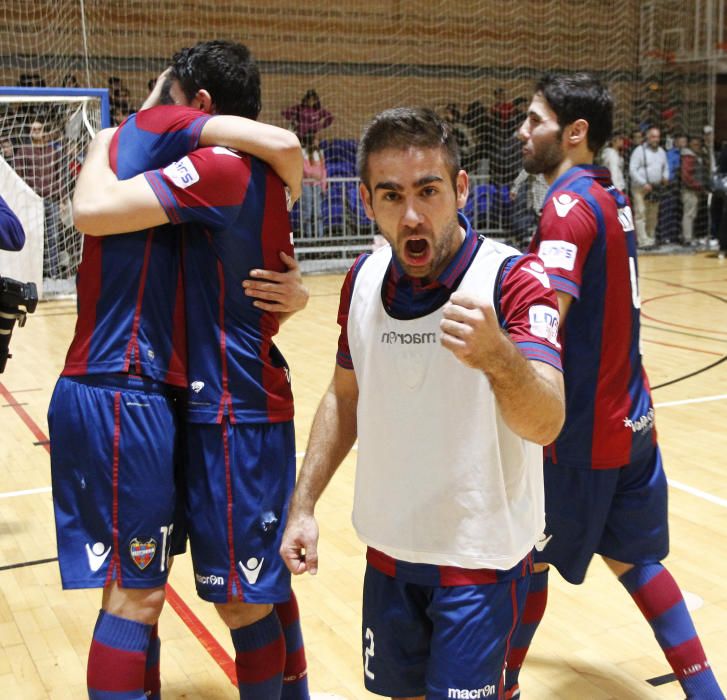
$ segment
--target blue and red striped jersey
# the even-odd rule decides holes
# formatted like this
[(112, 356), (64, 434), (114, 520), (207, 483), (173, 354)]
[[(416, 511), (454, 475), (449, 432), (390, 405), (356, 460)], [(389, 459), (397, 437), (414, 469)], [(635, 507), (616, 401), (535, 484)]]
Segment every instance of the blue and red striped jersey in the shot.
[(285, 271), (279, 252), (293, 253), (290, 225), (283, 182), (264, 162), (224, 148), (201, 148), (167, 167), (145, 174), (171, 222), (185, 225), (183, 260), (188, 340), (189, 421), (206, 423), (221, 422), (224, 416), (231, 422), (278, 422), (293, 419), (293, 403), (287, 364), (272, 340), (279, 327), (276, 315), (259, 310), (243, 292), (242, 283), (254, 267)]
[(566, 400), (565, 426), (553, 446), (547, 448), (555, 461), (566, 466), (597, 469), (614, 468), (628, 464), (652, 449), (656, 441), (653, 405), (639, 347), (640, 325), (640, 307), (636, 245), (632, 214), (627, 198), (613, 186), (607, 168), (580, 165), (572, 168), (553, 183), (548, 192), (539, 225), (529, 249), (542, 259), (555, 288), (573, 298), (566, 316), (560, 327)]
[[(176, 386), (186, 386), (186, 350), (179, 242), (177, 234), (170, 225), (138, 232), (97, 238), (86, 235), (76, 283), (78, 316), (75, 332), (62, 374), (69, 375), (128, 372), (145, 376)], [(209, 115), (185, 107), (165, 106), (139, 112), (128, 118), (114, 136), (110, 152), (110, 164), (120, 179), (127, 179), (148, 169), (165, 165), (197, 147), (200, 132)]]
[[(536, 317), (537, 310), (546, 307), (552, 310), (552, 318), (557, 319), (557, 300), (540, 263), (534, 255), (518, 255), (507, 259), (499, 276), (495, 298), (500, 302), (496, 310), (502, 326), (527, 359), (541, 361), (561, 369), (560, 349), (542, 333), (542, 323)], [(388, 313), (395, 318), (410, 319), (427, 315), (443, 305), (458, 285), (472, 261), (482, 241), (464, 215), (459, 213), (459, 223), (465, 231), (465, 239), (457, 253), (437, 279), (425, 284), (419, 279), (407, 276), (394, 256), (382, 284), (382, 299)], [(347, 369), (353, 369), (348, 343), (347, 330), (348, 315), (356, 274), (369, 254), (362, 254), (353, 264), (343, 283), (337, 321), (341, 327), (336, 363)]]

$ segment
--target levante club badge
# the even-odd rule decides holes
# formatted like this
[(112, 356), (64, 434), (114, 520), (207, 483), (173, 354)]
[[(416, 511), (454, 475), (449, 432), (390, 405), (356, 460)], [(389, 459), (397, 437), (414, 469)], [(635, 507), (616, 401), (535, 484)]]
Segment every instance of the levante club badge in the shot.
[(153, 561), (157, 547), (157, 543), (153, 538), (141, 539), (136, 537), (131, 540), (129, 547), (130, 549), (130, 554), (133, 561), (140, 570), (144, 570)]

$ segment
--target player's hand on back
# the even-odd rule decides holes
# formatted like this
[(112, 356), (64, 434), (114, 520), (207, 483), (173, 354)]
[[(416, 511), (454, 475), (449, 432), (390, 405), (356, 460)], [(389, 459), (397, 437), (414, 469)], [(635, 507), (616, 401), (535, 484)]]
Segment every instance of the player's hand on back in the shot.
[(493, 361), (497, 360), (501, 353), (502, 344), (505, 340), (494, 308), (482, 300), (463, 292), (454, 292), (443, 309), (443, 318), (440, 324), (442, 345), (453, 353), (461, 362), (470, 367), (486, 371)]
[(254, 299), (253, 305), (263, 310), (275, 313), (288, 315), (304, 309), (308, 302), (309, 296), (308, 290), (304, 285), (298, 262), (292, 257), (281, 251), (280, 258), (287, 268), (287, 272), (278, 272), (270, 270), (254, 269), (250, 271), (251, 279), (241, 282), (246, 295)]
[(285, 564), (292, 574), (297, 575), (307, 572), (314, 576), (317, 572), (318, 564), (317, 545), (319, 534), (317, 522), (312, 514), (303, 514), (291, 512), (288, 518), (288, 522), (281, 543), (280, 554)]

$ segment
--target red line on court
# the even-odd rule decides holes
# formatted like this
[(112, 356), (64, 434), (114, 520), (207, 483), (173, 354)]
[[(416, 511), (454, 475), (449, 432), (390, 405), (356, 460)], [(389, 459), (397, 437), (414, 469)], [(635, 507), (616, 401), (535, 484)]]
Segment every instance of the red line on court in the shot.
[[(230, 656), (183, 600), (168, 583), (166, 589), (166, 597), (172, 607), (181, 619), (235, 686), (237, 686), (235, 666), (234, 662)], [(34, 420), (17, 401), (9, 390), (0, 381), (0, 394), (14, 410), (38, 441), (43, 443), (43, 447), (50, 453), (50, 446), (48, 438)]]
[(172, 587), (167, 583), (166, 590), (166, 599), (181, 619), (200, 642), (214, 660), (228, 677), (233, 685), (237, 686), (235, 663), (226, 651)]
[(43, 445), (49, 453), (51, 447), (47, 443), (48, 439), (43, 432), (31, 417), (17, 401), (11, 393), (7, 389), (1, 381), (0, 384), (0, 393), (5, 399), (10, 407), (14, 409), (16, 413), (40, 443), (41, 441), (47, 444)]
[(705, 329), (693, 326), (674, 323), (650, 316), (643, 311), (643, 307), (646, 303), (675, 296), (700, 292), (674, 292), (676, 293), (664, 294), (642, 300), (642, 305), (641, 316), (648, 320), (668, 326), (706, 333), (720, 335), (727, 335), (727, 332), (714, 330), (715, 329)]
[(718, 357), (722, 357), (724, 355), (721, 353), (699, 349), (697, 348), (691, 347), (668, 343), (660, 341), (645, 339), (647, 338), (642, 338), (643, 342), (665, 346), (704, 354), (713, 355)]

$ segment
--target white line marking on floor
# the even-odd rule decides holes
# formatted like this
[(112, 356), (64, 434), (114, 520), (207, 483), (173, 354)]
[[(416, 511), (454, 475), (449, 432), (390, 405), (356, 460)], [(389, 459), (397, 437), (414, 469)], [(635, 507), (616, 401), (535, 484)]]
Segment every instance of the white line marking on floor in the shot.
[(12, 492), (0, 493), (0, 499), (3, 499), (15, 497), (28, 495), (32, 495), (51, 492), (52, 488), (49, 486), (43, 487), (32, 489), (16, 491)]
[(709, 396), (666, 402), (653, 404), (655, 408), (659, 408), (682, 405), (703, 403), (727, 399), (727, 394), (723, 394), (721, 395)]
[(672, 479), (668, 479), (668, 484), (672, 487), (690, 494), (707, 501), (727, 509), (727, 499), (721, 498), (695, 488)]

